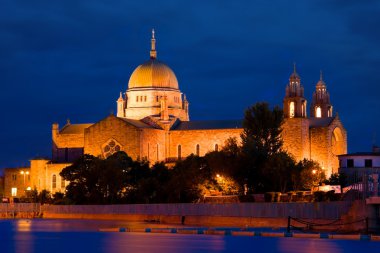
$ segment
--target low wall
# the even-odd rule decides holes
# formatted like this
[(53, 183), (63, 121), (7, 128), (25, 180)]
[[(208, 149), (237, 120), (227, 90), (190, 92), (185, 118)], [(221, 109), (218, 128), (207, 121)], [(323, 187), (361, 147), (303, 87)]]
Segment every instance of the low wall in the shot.
[(76, 214), (109, 215), (140, 215), (179, 216), (219, 216), (228, 217), (285, 218), (289, 216), (305, 219), (338, 219), (349, 211), (351, 204), (350, 202), (317, 202), (315, 203), (242, 203), (220, 204), (144, 204), (122, 205), (45, 205), (41, 206), (41, 211), (44, 215), (51, 214)]

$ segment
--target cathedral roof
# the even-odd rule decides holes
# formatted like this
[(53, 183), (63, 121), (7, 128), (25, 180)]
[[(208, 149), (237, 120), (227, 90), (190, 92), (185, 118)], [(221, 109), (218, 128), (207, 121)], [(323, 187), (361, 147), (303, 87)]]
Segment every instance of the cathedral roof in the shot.
[(142, 64), (135, 69), (131, 76), (129, 80), (129, 84), (128, 85), (129, 89), (136, 88), (148, 88), (152, 87), (157, 88), (167, 88), (178, 89), (178, 82), (176, 77), (173, 71), (165, 64), (161, 62), (156, 59), (150, 59), (150, 60)]
[(138, 128), (156, 128), (145, 123), (140, 120), (129, 119), (125, 118), (117, 118), (120, 119)]
[(89, 127), (94, 124), (68, 124), (62, 128), (59, 133), (62, 134), (83, 134), (85, 129)]
[(217, 129), (236, 129), (243, 128), (242, 122), (244, 122), (241, 120), (206, 120), (202, 121), (181, 121), (177, 124), (173, 126), (171, 130), (198, 130)]
[(152, 34), (150, 56), (150, 60), (140, 65), (135, 69), (130, 78), (128, 85), (129, 89), (136, 88), (167, 88), (178, 89), (178, 82), (176, 77), (172, 69), (162, 62), (157, 60), (157, 53), (155, 47), (155, 43), (156, 43), (154, 30), (152, 30)]

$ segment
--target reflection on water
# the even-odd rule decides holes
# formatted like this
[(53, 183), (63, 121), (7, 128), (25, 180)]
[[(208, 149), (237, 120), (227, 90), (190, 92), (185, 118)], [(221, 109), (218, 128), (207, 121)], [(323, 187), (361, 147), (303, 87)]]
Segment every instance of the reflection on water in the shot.
[(24, 219), (17, 219), (19, 220), (15, 220), (15, 224), (18, 232), (19, 231), (27, 232), (31, 231), (31, 228), (32, 220)]
[(64, 220), (63, 220), (0, 220), (0, 253), (15, 252), (25, 253), (40, 252), (70, 253), (79, 252), (104, 252), (117, 253), (132, 252), (137, 253), (148, 252), (163, 253), (169, 252), (173, 253), (178, 252), (184, 253), (193, 252), (197, 253), (208, 252), (262, 252), (269, 253), (273, 252), (288, 253), (314, 253), (379, 252), (380, 243), (375, 242), (316, 239), (284, 238), (229, 236), (197, 235), (171, 234), (141, 233), (99, 232), (99, 228), (120, 227), (146, 227), (151, 226), (143, 223), (131, 223), (123, 221)]

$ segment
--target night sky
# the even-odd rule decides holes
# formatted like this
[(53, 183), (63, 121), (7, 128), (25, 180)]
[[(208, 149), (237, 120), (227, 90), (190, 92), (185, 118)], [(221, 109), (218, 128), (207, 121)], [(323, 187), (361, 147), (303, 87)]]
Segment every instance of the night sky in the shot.
[(149, 58), (151, 29), (156, 28), (158, 59), (169, 65), (175, 72), (182, 92), (186, 94), (190, 104), (190, 120), (217, 119), (240, 119), (247, 107), (259, 101), (281, 106), (287, 83), (295, 62), (310, 107), (312, 94), (322, 69), (334, 109), (339, 115), (348, 133), (348, 152), (369, 151), (374, 143), (380, 145), (380, 102), (378, 98), (380, 90), (380, 1), (335, 0), (293, 1), (278, 0), (274, 1), (180, 1), (176, 0), (168, 1), (101, 1), (1, 0), (0, 7), (0, 105), (1, 110), (0, 141), (1, 145), (0, 168), (29, 165), (28, 159), (38, 156), (51, 157), (51, 123), (58, 122), (62, 128), (68, 118), (74, 123), (90, 123), (99, 121), (112, 113), (116, 113), (116, 101), (120, 91), (125, 91), (132, 71)]

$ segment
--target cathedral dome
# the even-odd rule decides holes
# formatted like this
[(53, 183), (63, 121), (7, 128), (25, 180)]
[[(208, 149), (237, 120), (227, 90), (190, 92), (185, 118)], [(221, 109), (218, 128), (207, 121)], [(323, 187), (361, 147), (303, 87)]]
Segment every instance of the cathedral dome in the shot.
[(128, 85), (129, 89), (136, 88), (164, 88), (179, 89), (177, 79), (173, 71), (165, 64), (157, 60), (156, 43), (154, 30), (152, 30), (151, 46), (150, 55), (150, 60), (137, 67), (132, 74), (129, 80), (129, 84)]
[(151, 57), (151, 59), (136, 68), (132, 74), (129, 80), (129, 84), (128, 85), (129, 89), (134, 88), (147, 88), (151, 87), (158, 88), (166, 88), (179, 89), (177, 79), (173, 71), (165, 64), (161, 62), (156, 59)]

